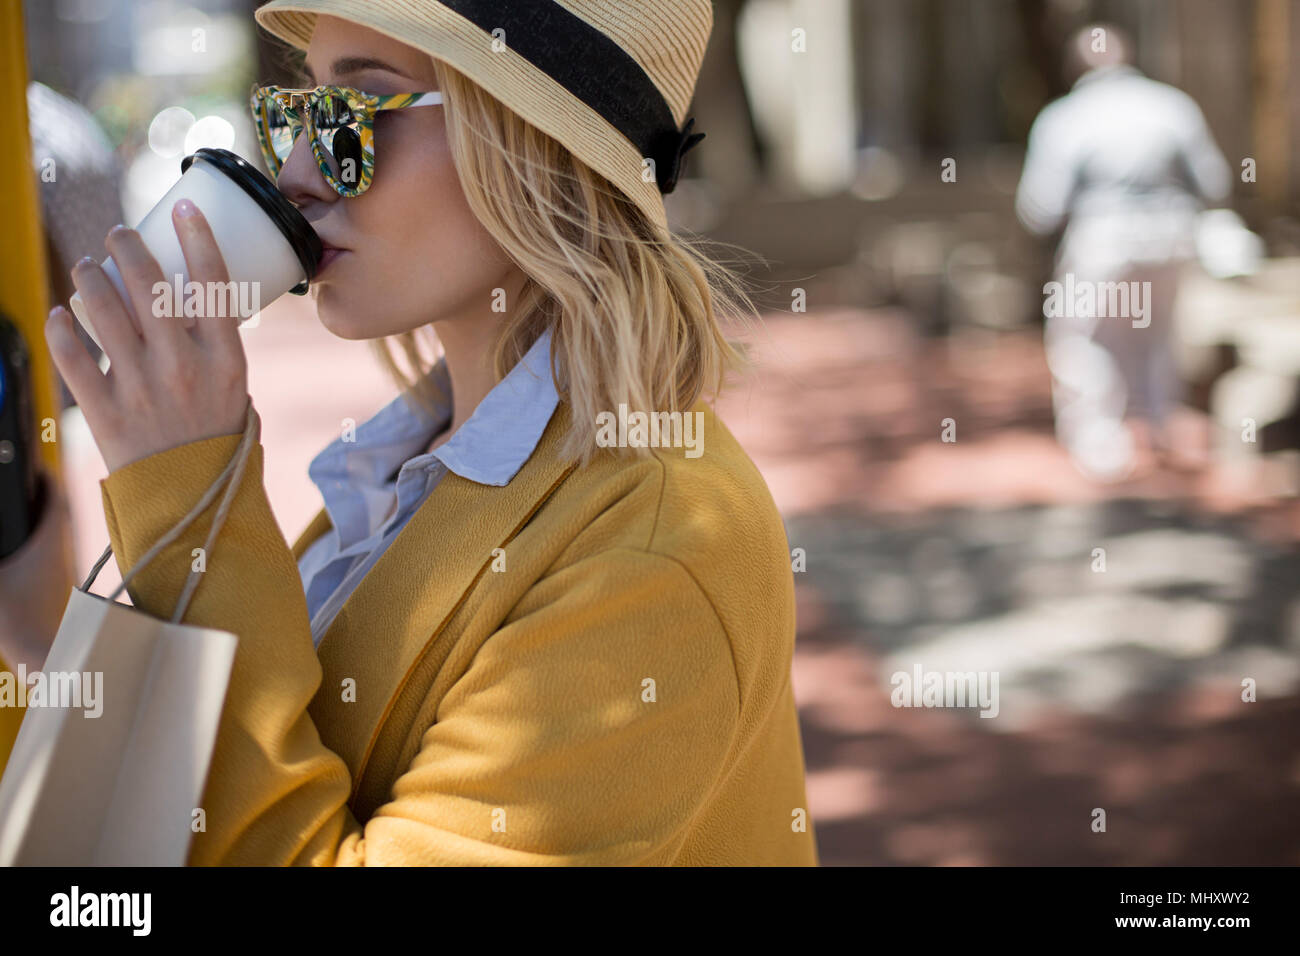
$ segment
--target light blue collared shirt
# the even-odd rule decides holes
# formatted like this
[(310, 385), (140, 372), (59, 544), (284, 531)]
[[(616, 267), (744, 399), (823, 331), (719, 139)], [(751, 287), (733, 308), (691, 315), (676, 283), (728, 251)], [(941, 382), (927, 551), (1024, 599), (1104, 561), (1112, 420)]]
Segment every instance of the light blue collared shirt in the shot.
[[(448, 470), (480, 484), (505, 486), (533, 453), (559, 402), (550, 371), (550, 330), (543, 333), (520, 361), (484, 398), (470, 417), (440, 448), (418, 455), (451, 420), (450, 402), (440, 402), (434, 417), (399, 396), (355, 430), (354, 441), (334, 440), (313, 459), (307, 472), (320, 491), (333, 528), (306, 549), (298, 564), (307, 600), (313, 641), (317, 647), (340, 608)], [(452, 393), (444, 359), (431, 370), (446, 397)]]

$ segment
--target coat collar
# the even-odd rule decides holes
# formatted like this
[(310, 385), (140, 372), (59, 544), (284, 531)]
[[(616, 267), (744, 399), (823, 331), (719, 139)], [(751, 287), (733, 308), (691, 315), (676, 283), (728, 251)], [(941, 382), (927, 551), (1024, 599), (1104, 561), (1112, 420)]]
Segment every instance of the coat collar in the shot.
[[(434, 644), (449, 637), (445, 632), (449, 620), (493, 559), (493, 548), (505, 547), (576, 466), (558, 454), (571, 424), (571, 406), (560, 401), (533, 453), (505, 486), (482, 484), (452, 472), (443, 478), (353, 592), (323, 636), (318, 652), (324, 677), (309, 710), (323, 740), (345, 760), (351, 772), (355, 798), (392, 701)], [(312, 541), (330, 527), (328, 514), (323, 508), (291, 548), (297, 560)], [(342, 681), (355, 680), (355, 701), (341, 702)]]

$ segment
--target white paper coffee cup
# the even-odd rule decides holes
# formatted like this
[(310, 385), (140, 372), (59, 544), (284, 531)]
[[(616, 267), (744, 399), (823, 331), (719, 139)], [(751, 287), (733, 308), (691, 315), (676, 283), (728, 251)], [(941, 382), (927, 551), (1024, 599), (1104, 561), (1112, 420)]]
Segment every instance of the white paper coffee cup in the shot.
[[(182, 161), (182, 176), (135, 228), (158, 262), (172, 294), (154, 299), (158, 308), (192, 325), (193, 319), (184, 319), (186, 302), (223, 305), (245, 321), (285, 293), (305, 294), (323, 256), (321, 241), (304, 217), (263, 174), (236, 154), (223, 149), (202, 148)], [(231, 284), (219, 289), (188, 287), (190, 276), (172, 217), (173, 206), (182, 198), (190, 198), (208, 222), (227, 267)], [(68, 302), (72, 311), (94, 342), (102, 348), (79, 292)], [(132, 302), (111, 255), (101, 265), (125, 304)]]

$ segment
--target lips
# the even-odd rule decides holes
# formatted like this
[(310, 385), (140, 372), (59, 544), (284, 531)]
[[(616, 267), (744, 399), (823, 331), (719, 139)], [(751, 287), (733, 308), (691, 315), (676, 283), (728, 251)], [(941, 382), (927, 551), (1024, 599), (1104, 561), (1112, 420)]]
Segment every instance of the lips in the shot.
[(319, 278), (334, 261), (349, 250), (333, 246), (327, 242), (322, 242), (323, 253), (318, 267), (316, 277)]

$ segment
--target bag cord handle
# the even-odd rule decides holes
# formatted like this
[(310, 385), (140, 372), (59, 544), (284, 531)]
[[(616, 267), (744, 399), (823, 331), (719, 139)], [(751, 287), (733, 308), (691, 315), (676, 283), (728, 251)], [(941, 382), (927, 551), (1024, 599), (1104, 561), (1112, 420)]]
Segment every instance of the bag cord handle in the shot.
[[(155, 543), (135, 564), (108, 599), (113, 602), (137, 573), (180, 535), (211, 504), (223, 482), (230, 478), (203, 548), (205, 554), (210, 553), (214, 540), (224, 524), (236, 491), (241, 483), (244, 470), (253, 444), (260, 437), (260, 419), (250, 398), (242, 440), (231, 460), (189, 513)], [(202, 572), (192, 568), (171, 619), (171, 623), (180, 623), (187, 609)], [(91, 570), (81, 589), (88, 592), (100, 570), (112, 554), (111, 541)]]

